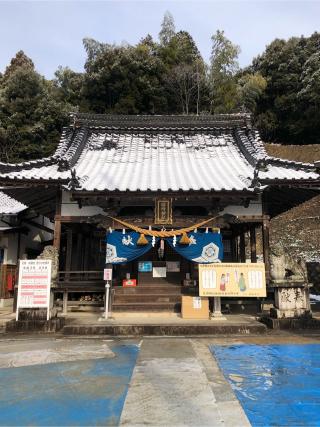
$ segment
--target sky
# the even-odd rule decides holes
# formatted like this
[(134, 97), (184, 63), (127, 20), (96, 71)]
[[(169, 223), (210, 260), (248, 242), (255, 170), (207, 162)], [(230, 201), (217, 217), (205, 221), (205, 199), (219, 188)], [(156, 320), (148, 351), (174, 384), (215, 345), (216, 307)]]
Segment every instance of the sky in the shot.
[(192, 35), (206, 61), (210, 59), (211, 37), (218, 29), (223, 30), (229, 39), (241, 47), (239, 61), (241, 66), (248, 66), (254, 57), (263, 52), (267, 44), (276, 38), (286, 38), (303, 35), (308, 36), (315, 31), (320, 31), (320, 1), (260, 0), (206, 0), (179, 0), (171, 1), (151, 0), (137, 1), (133, 0), (67, 1), (60, 0), (44, 1), (0, 1), (0, 72), (3, 72), (16, 52), (22, 49), (34, 61), (37, 71), (51, 79), (59, 65), (68, 66), (76, 71), (82, 71), (86, 57), (82, 42), (83, 38), (88, 37), (107, 43), (120, 43), (124, 41), (134, 45), (148, 33), (157, 39), (164, 13), (169, 10), (174, 18), (177, 31), (186, 30)]

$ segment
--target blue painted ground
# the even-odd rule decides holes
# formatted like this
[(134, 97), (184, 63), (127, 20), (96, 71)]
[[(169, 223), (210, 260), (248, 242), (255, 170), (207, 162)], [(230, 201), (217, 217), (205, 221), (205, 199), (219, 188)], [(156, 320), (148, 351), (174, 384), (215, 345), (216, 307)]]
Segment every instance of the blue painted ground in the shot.
[(294, 345), (285, 345), (249, 345), (211, 346), (211, 351), (215, 356), (225, 376), (230, 383), (243, 407), (250, 422), (254, 426), (320, 426), (320, 344)]
[(118, 425), (128, 387), (139, 350), (136, 345), (113, 345), (110, 346), (116, 357), (112, 358), (60, 363), (13, 368), (0, 369), (0, 424), (7, 426), (79, 426)]

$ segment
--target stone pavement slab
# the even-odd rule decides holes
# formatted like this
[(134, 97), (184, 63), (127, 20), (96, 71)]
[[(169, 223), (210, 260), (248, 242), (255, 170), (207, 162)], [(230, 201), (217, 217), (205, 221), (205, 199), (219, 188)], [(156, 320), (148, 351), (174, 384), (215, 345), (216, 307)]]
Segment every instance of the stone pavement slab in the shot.
[[(241, 406), (231, 390), (230, 386), (224, 379), (215, 361), (206, 346), (197, 341), (168, 338), (156, 339), (149, 338), (143, 340), (120, 421), (121, 426), (141, 426), (145, 425), (160, 426), (234, 426), (241, 427), (250, 425)], [(215, 389), (213, 386), (218, 380), (219, 388)], [(236, 419), (238, 424), (233, 424)]]

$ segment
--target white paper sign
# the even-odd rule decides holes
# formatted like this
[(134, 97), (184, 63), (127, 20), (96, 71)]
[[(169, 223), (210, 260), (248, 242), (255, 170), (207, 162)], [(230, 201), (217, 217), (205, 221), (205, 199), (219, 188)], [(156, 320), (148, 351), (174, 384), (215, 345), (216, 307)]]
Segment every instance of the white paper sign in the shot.
[(47, 318), (49, 321), (50, 297), (51, 273), (51, 260), (38, 259), (36, 260), (21, 260), (19, 266), (18, 296), (17, 301), (17, 311), (16, 318), (18, 319), (19, 308), (47, 308), (48, 312)]
[(104, 280), (107, 281), (111, 281), (112, 279), (112, 269), (110, 268), (106, 269), (104, 269)]
[(202, 306), (201, 297), (193, 297), (193, 308), (196, 309), (201, 309)]
[(166, 267), (153, 267), (153, 277), (156, 278), (166, 277)]

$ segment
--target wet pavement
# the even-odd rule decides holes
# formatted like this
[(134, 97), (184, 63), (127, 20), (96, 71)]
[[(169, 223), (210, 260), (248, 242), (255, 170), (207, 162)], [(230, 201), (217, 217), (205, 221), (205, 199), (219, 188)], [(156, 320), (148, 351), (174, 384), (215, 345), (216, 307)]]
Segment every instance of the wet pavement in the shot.
[(152, 426), (237, 426), (294, 426), (298, 425), (311, 426), (320, 425), (320, 417), (317, 413), (320, 406), (320, 335), (316, 332), (310, 335), (285, 332), (274, 333), (261, 336), (236, 336), (204, 338), (174, 338), (146, 337), (139, 339), (111, 339), (100, 337), (66, 338), (58, 336), (31, 335), (4, 336), (0, 341), (0, 425), (63, 426), (67, 425)]

